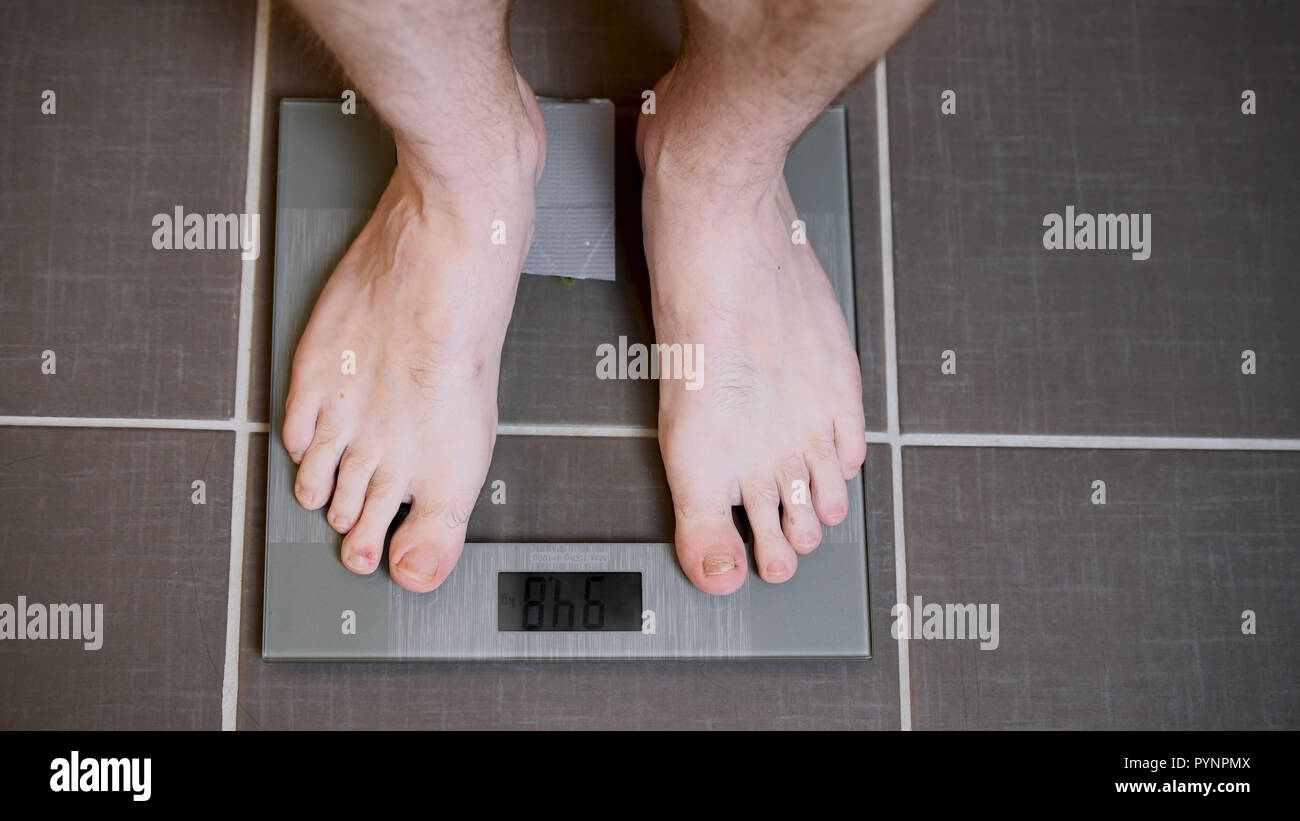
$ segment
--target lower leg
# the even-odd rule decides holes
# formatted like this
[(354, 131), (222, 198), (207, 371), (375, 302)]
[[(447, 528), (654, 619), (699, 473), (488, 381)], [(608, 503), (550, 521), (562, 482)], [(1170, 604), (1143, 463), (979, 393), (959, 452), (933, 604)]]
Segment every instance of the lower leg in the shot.
[(656, 114), (641, 116), (637, 142), (644, 169), (643, 222), (658, 341), (704, 345), (704, 388), (689, 392), (680, 381), (661, 381), (659, 432), (677, 519), (675, 542), (684, 572), (700, 589), (720, 595), (743, 584), (747, 563), (740, 537), (731, 522), (730, 507), (744, 504), (754, 535), (755, 563), (766, 582), (781, 582), (793, 576), (800, 556), (817, 548), (823, 525), (839, 524), (849, 509), (846, 483), (866, 459), (859, 365), (840, 305), (811, 247), (791, 241), (795, 210), (781, 169), (790, 146), (839, 91), (887, 48), (925, 8), (929, 1), (687, 0), (682, 55), (656, 87)]
[(534, 107), (532, 94), (517, 74), (509, 50), (506, 21), (509, 0), (427, 0), (423, 2), (359, 3), (349, 0), (293, 0), (299, 12), (331, 51), (393, 132), (401, 161), (423, 177), (472, 184), (471, 174), (506, 163), (501, 173), (538, 165), (542, 148), (530, 125)]
[(688, 178), (713, 177), (730, 186), (749, 181), (762, 183), (777, 175), (791, 146), (813, 119), (859, 74), (882, 55), (934, 0), (683, 0), (684, 31), (681, 52), (672, 71), (662, 80), (661, 96), (671, 96), (672, 104), (654, 117), (649, 143), (643, 146), (644, 159), (662, 171)]
[[(497, 382), (501, 350), (533, 224), (535, 187), (545, 149), (541, 116), (531, 91), (514, 70), (505, 39), (506, 0), (431, 0), (423, 3), (361, 4), (339, 0), (298, 0), (297, 6), (393, 131), (399, 164), (374, 213), (328, 280), (295, 353), (282, 431), (284, 444), (299, 467), (294, 493), (309, 510), (329, 505), (327, 521), (344, 536), (341, 559), (356, 573), (376, 570), (388, 529), (401, 502), (411, 502), (411, 513), (391, 539), (388, 565), (395, 582), (420, 592), (441, 585), (461, 553), (467, 520), (485, 478), (495, 438)], [(356, 372), (341, 373), (341, 351), (353, 351)]]

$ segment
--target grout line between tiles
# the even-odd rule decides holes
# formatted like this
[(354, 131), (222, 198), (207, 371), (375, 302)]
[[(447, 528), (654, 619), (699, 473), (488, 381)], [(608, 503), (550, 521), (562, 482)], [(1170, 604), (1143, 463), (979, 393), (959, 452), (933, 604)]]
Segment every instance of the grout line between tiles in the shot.
[(136, 429), (220, 431), (236, 431), (242, 429), (250, 433), (269, 433), (269, 423), (246, 421), (242, 423), (235, 419), (178, 419), (154, 418), (86, 417), (22, 416), (0, 416), (0, 427), (38, 427)]
[(920, 447), (1025, 448), (1167, 450), (1300, 451), (1300, 439), (1138, 436), (1037, 435), (1001, 434), (905, 433), (890, 439), (901, 446)]
[[(932, 447), (1161, 450), (1214, 451), (1300, 451), (1300, 438), (1198, 437), (969, 433), (909, 433), (895, 434), (879, 431), (865, 431), (866, 443), (907, 447)], [(270, 433), (269, 423), (232, 419), (212, 419), (36, 416), (0, 415), (0, 427), (35, 427), (188, 431), (226, 431), (259, 434)], [(498, 426), (498, 435), (526, 437), (656, 438), (658, 429), (626, 425), (584, 425), (503, 423)]]
[[(256, 278), (256, 260), (244, 260), (241, 267), (234, 419), (236, 437), (233, 461), (230, 546), (225, 650), (221, 708), (222, 730), (236, 730), (237, 714), (243, 570), (249, 454), (248, 401), (252, 376), (251, 369), (253, 297)], [(245, 213), (258, 213), (261, 187), (260, 175), (264, 140), (264, 118), (269, 40), (270, 0), (258, 0), (256, 16), (253, 65), (249, 101), (249, 125), (244, 207)]]
[[(895, 301), (894, 292), (891, 171), (889, 133), (886, 59), (883, 55), (877, 63), (874, 74), (876, 107), (883, 323), (886, 384), (887, 438), (891, 445), (891, 481), (894, 534), (896, 602), (907, 602), (906, 583), (906, 548), (904, 536), (902, 466), (899, 419)], [(900, 730), (911, 730), (910, 659), (908, 640), (900, 634), (898, 646)]]
[[(903, 481), (902, 447), (893, 443), (890, 447), (892, 499), (892, 515), (896, 571), (895, 575), (896, 603), (907, 602), (907, 590)], [(910, 642), (903, 633), (898, 636), (899, 667), (900, 730), (908, 731), (912, 730), (912, 712), (910, 674)], [(891, 607), (890, 614), (895, 615), (895, 609)]]

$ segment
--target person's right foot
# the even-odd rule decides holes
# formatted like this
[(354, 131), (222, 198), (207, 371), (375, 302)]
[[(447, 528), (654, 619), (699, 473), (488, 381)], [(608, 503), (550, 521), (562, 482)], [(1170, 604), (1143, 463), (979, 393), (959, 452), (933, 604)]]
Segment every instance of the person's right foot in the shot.
[[(327, 282), (295, 353), (282, 433), (285, 446), (299, 467), (294, 492), (305, 509), (328, 507), (327, 521), (344, 537), (340, 555), (347, 568), (364, 575), (377, 569), (387, 532), (401, 503), (410, 501), (411, 513), (391, 538), (389, 572), (400, 586), (419, 593), (437, 588), (453, 569), (463, 548), (467, 521), (486, 477), (495, 440), (500, 356), (521, 270), (533, 231), (535, 186), (545, 157), (545, 129), (532, 91), (521, 78), (513, 125), (487, 133), (468, 124), (441, 123), (438, 142), (419, 146), (399, 143), (399, 164), (375, 212)], [(344, 369), (351, 355), (356, 371)]]

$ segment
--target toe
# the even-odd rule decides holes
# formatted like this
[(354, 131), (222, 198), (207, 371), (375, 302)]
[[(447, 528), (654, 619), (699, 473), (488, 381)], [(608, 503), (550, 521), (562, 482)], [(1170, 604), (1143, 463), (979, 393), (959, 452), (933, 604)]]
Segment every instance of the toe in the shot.
[(781, 527), (786, 539), (796, 552), (803, 554), (809, 553), (819, 545), (822, 537), (821, 526), (812, 504), (811, 482), (804, 457), (800, 455), (784, 460), (777, 479), (783, 513), (781, 520)]
[(675, 476), (670, 472), (669, 479), (675, 510), (675, 544), (680, 565), (687, 578), (700, 590), (713, 595), (731, 594), (743, 584), (747, 571), (745, 548), (731, 515), (731, 504), (724, 494), (725, 485), (720, 481), (713, 485), (714, 492), (699, 491), (683, 476)]
[(828, 435), (810, 439), (804, 458), (812, 481), (812, 502), (818, 517), (823, 524), (830, 526), (838, 524), (846, 517), (848, 509), (848, 494), (842, 467), (832, 437)]
[(291, 391), (286, 403), (284, 420), (281, 431), (283, 443), (292, 460), (296, 464), (300, 463), (315, 434), (320, 405), (316, 397), (300, 392)]
[(440, 498), (433, 489), (417, 488), (413, 494), (411, 511), (393, 536), (390, 546), (390, 574), (401, 587), (416, 592), (428, 592), (438, 587), (453, 570), (463, 550), (467, 525), (475, 498)]
[(322, 507), (332, 494), (336, 472), (342, 452), (347, 443), (341, 425), (323, 415), (316, 428), (312, 442), (301, 459), (295, 483), (295, 495), (305, 509), (314, 510)]
[(397, 513), (405, 493), (406, 483), (381, 465), (376, 469), (369, 482), (360, 516), (344, 538), (341, 547), (341, 557), (344, 564), (353, 571), (364, 574), (372, 572), (378, 565), (389, 527)]
[(850, 479), (858, 473), (866, 458), (867, 445), (865, 439), (865, 421), (860, 405), (834, 419), (834, 437), (836, 453), (839, 459), (843, 478)]
[(753, 533), (755, 562), (762, 578), (771, 583), (780, 583), (786, 581), (794, 575), (798, 561), (797, 554), (784, 535), (778, 510), (780, 493), (775, 480), (758, 478), (742, 485), (742, 497), (746, 513)]
[(379, 461), (378, 457), (354, 444), (345, 449), (340, 462), (337, 480), (327, 520), (337, 533), (346, 534), (358, 520), (363, 508), (367, 489)]

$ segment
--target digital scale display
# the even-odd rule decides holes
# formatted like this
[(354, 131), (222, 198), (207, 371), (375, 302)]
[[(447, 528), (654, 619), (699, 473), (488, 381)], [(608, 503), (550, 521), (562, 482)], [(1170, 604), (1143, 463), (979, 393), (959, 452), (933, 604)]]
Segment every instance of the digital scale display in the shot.
[(544, 572), (498, 572), (498, 632), (544, 631), (567, 632), (584, 631), (640, 631), (642, 627), (642, 574), (638, 572), (604, 572), (600, 573)]

